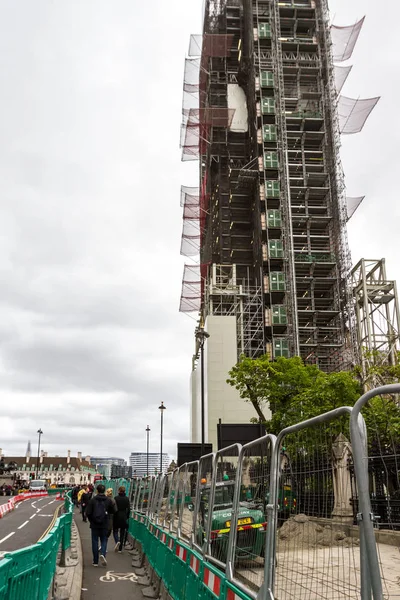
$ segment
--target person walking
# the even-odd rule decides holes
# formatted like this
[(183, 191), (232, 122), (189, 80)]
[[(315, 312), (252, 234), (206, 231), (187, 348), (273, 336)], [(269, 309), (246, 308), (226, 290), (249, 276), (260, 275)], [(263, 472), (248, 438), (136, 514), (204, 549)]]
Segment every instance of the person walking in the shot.
[(107, 538), (109, 538), (113, 530), (113, 525), (114, 515), (117, 511), (117, 507), (115, 501), (113, 497), (113, 489), (109, 487), (106, 491), (106, 497), (110, 498), (113, 504), (115, 509), (114, 514), (109, 514), (109, 522), (108, 527)]
[(88, 486), (86, 486), (85, 490), (81, 497), (81, 501), (82, 517), (83, 522), (87, 522), (86, 511), (86, 509), (92, 496), (92, 492), (90, 491)]
[(78, 506), (78, 502), (77, 498), (79, 490), (80, 490), (79, 486), (75, 486), (72, 491), (71, 496), (71, 498), (73, 502), (76, 507)]
[[(98, 493), (91, 498), (86, 508), (86, 515), (90, 523), (92, 542), (93, 566), (97, 567), (100, 559), (101, 565), (106, 566), (107, 564), (106, 556), (107, 550), (107, 536), (109, 521), (109, 515), (115, 513), (115, 507), (110, 498), (106, 497), (105, 492), (105, 485), (99, 484), (96, 489)], [(99, 544), (100, 546), (100, 558), (99, 555)]]
[(113, 534), (115, 542), (115, 551), (121, 553), (125, 543), (125, 539), (128, 527), (128, 521), (130, 514), (130, 505), (128, 497), (126, 495), (126, 490), (124, 486), (120, 486), (118, 490), (118, 494), (114, 499), (116, 504), (117, 510), (113, 518)]

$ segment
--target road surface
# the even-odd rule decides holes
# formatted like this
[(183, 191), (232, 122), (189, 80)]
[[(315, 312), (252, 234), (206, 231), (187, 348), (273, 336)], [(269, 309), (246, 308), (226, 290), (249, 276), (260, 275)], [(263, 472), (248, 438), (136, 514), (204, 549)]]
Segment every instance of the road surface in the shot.
[(5, 553), (31, 545), (37, 542), (46, 531), (52, 523), (56, 511), (59, 511), (63, 505), (63, 501), (55, 500), (54, 496), (48, 496), (35, 499), (26, 500), (17, 504), (15, 510), (5, 515), (0, 521), (0, 558)]
[(7, 503), (12, 497), (13, 496), (0, 496), (0, 505)]

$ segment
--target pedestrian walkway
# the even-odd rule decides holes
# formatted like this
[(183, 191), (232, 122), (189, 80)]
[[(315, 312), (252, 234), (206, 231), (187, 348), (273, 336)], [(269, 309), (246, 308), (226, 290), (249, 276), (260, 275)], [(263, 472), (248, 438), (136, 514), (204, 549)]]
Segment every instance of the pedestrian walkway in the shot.
[(83, 578), (81, 600), (108, 600), (129, 598), (131, 600), (143, 600), (143, 596), (141, 592), (141, 587), (137, 582), (137, 578), (132, 568), (132, 557), (128, 550), (124, 550), (122, 554), (114, 552), (114, 541), (112, 535), (109, 539), (107, 557), (107, 567), (101, 566), (96, 567), (92, 566), (91, 534), (89, 523), (83, 523), (81, 517), (76, 508), (74, 516), (79, 532), (82, 546), (83, 572)]

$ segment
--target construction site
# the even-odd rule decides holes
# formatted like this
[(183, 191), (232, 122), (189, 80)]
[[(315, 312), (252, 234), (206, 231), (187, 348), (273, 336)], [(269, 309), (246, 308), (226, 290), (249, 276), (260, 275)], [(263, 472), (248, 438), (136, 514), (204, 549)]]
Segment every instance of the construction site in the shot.
[[(326, 372), (338, 371), (362, 364), (364, 351), (377, 349), (393, 362), (399, 339), (399, 315), (395, 282), (386, 279), (384, 260), (363, 260), (353, 269), (347, 235), (347, 223), (363, 200), (363, 196), (347, 197), (339, 152), (342, 136), (359, 133), (380, 97), (352, 99), (341, 93), (352, 67), (348, 63), (362, 29), (364, 18), (345, 27), (331, 24), (327, 0), (206, 0), (201, 34), (191, 36), (184, 72), (181, 144), (183, 161), (199, 161), (199, 185), (181, 188), (183, 215), (181, 254), (190, 259), (184, 267), (180, 311), (199, 314), (199, 327), (209, 332), (208, 353), (213, 355), (212, 338), (217, 334), (219, 346), (236, 339), (234, 352), (229, 351), (230, 368), (243, 355), (254, 358), (267, 353), (270, 358), (300, 356), (306, 364), (314, 364)], [(199, 344), (196, 340), (192, 378), (196, 379)], [(208, 407), (214, 406), (210, 388)], [(199, 382), (192, 382), (194, 396)], [(219, 369), (226, 372), (226, 363)]]

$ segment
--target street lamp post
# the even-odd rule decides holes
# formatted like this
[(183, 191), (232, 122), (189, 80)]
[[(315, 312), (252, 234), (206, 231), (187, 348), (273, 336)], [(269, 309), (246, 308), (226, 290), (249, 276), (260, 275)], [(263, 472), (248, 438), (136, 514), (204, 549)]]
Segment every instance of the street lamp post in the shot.
[(149, 437), (150, 429), (148, 424), (146, 429), (147, 439), (147, 443), (146, 462), (146, 475), (148, 478), (149, 474)]
[(38, 479), (39, 460), (40, 454), (40, 444), (41, 436), (43, 433), (43, 432), (40, 427), (40, 429), (37, 430), (38, 436), (39, 434), (38, 443), (38, 450), (36, 468), (36, 479)]
[(204, 330), (204, 323), (202, 319), (198, 328), (195, 335), (199, 345), (200, 350), (201, 372), (201, 455), (205, 454), (204, 453), (205, 439), (205, 416), (204, 381), (204, 343), (206, 339), (210, 337), (210, 334)]
[(162, 464), (163, 443), (163, 413), (166, 408), (163, 403), (162, 401), (159, 407), (159, 408), (161, 415), (161, 420), (160, 439), (160, 473), (161, 475), (163, 471)]

